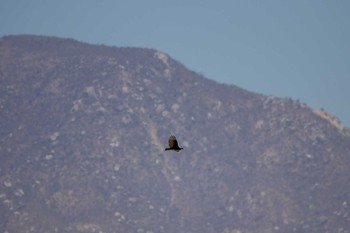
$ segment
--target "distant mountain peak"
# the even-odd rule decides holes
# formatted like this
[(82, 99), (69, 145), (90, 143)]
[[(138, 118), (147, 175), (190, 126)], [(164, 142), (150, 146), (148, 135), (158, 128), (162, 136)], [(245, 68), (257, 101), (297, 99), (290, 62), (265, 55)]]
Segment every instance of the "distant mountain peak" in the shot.
[[(165, 53), (152, 49), (111, 47), (84, 43), (69, 39), (26, 35), (1, 37), (0, 42), (0, 196), (1, 203), (0, 232), (83, 232), (206, 232), (217, 233), (250, 232), (344, 232), (350, 228), (348, 203), (350, 192), (350, 137), (349, 131), (334, 117), (322, 110), (314, 110), (296, 100), (256, 94), (233, 85), (220, 84), (188, 69)], [(171, 134), (177, 135), (185, 149), (178, 153), (165, 153), (164, 149)]]

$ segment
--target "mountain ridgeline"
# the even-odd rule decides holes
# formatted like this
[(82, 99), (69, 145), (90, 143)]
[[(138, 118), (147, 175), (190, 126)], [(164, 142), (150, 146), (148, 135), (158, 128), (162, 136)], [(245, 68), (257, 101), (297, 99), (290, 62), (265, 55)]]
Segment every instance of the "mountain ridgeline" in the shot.
[[(350, 232), (350, 131), (333, 116), (322, 110), (315, 110), (296, 100), (256, 94), (232, 85), (219, 84), (191, 71), (164, 53), (152, 49), (132, 48), (121, 48), (87, 44), (68, 39), (34, 36), (7, 36), (0, 39), (0, 232), (40, 232), (162, 233), (202, 233), (339, 232)], [(182, 149), (180, 152), (166, 151), (169, 136), (175, 134)]]

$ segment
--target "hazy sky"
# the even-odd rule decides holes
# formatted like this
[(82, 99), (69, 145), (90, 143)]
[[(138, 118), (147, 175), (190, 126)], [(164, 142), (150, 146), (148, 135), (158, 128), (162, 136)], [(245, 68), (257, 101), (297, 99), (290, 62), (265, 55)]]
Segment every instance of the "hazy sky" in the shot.
[(43, 0), (0, 0), (0, 35), (27, 34), (46, 35), (72, 38), (85, 42), (117, 46), (132, 46), (152, 48), (165, 52), (191, 69), (221, 83), (233, 84), (254, 92), (282, 97), (290, 97), (306, 103), (313, 108), (322, 108), (338, 117), (345, 125), (350, 126), (350, 0), (243, 0), (239, 1), (231, 0), (222, 1), (204, 0), (139, 0), (61, 0), (57, 1)]

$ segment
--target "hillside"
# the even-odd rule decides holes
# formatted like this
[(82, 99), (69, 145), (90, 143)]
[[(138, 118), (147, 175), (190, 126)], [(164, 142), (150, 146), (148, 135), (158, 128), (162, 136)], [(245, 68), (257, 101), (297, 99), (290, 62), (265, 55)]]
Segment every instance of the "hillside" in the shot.
[[(232, 85), (219, 84), (189, 70), (166, 54), (152, 49), (132, 48), (121, 48), (87, 44), (68, 39), (33, 36), (7, 36), (0, 39), (0, 232), (66, 232), (195, 233), (202, 232), (206, 233), (335, 232), (350, 232), (350, 131), (325, 111), (312, 109), (296, 100), (259, 95)], [(180, 153), (164, 151), (170, 134), (176, 135), (183, 149)]]

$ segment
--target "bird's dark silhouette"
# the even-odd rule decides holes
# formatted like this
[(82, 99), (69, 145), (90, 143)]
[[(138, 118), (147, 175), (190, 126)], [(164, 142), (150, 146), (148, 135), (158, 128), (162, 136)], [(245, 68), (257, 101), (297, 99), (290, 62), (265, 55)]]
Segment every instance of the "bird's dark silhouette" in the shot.
[(172, 136), (169, 137), (169, 147), (164, 149), (166, 150), (165, 151), (169, 150), (173, 150), (177, 152), (178, 152), (184, 148), (179, 147), (178, 144), (176, 137), (172, 135)]

